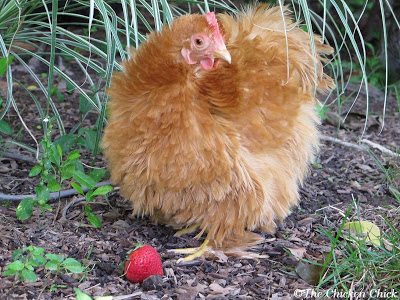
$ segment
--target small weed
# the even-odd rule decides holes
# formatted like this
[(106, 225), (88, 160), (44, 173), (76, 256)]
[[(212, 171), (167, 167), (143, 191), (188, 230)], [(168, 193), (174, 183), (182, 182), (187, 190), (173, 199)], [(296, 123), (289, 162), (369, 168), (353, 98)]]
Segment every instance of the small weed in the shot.
[[(38, 206), (42, 211), (52, 209), (48, 202), (50, 198), (50, 193), (60, 192), (63, 183), (68, 181), (71, 186), (81, 195), (85, 197), (87, 201), (91, 201), (97, 196), (105, 196), (113, 190), (112, 186), (108, 185), (97, 187), (96, 186), (106, 175), (105, 169), (94, 169), (86, 175), (82, 162), (80, 160), (80, 154), (78, 150), (71, 151), (63, 160), (63, 150), (60, 144), (52, 142), (51, 137), (52, 126), (49, 120), (45, 119), (43, 123), (45, 134), (41, 144), (43, 154), (39, 163), (32, 168), (29, 174), (30, 177), (40, 176), (40, 181), (35, 190), (35, 198), (27, 198), (21, 201), (17, 208), (16, 213), (17, 217), (20, 221), (24, 221), (28, 219), (32, 216), (34, 208)], [(89, 223), (96, 228), (100, 228), (102, 224), (101, 220), (92, 210), (88, 204), (84, 206), (84, 213)]]
[(11, 135), (13, 134), (13, 130), (11, 126), (8, 122), (3, 119), (1, 120), (0, 121), (0, 133), (6, 134), (7, 135)]
[(12, 55), (8, 55), (10, 56), (0, 58), (0, 77), (4, 76), (5, 75), (7, 71), (7, 67), (13, 63), (14, 57)]
[(49, 291), (53, 293), (53, 292), (57, 292), (60, 289), (64, 289), (68, 287), (67, 285), (59, 284), (53, 284), (49, 287)]
[(51, 89), (50, 90), (50, 94), (53, 98), (53, 96), (57, 98), (59, 102), (64, 102), (65, 98), (64, 94), (61, 92), (57, 85), (53, 85)]
[(25, 281), (33, 282), (37, 280), (37, 275), (35, 271), (39, 268), (43, 268), (49, 273), (57, 274), (62, 272), (78, 274), (82, 273), (84, 269), (80, 262), (72, 258), (67, 258), (64, 256), (45, 252), (44, 248), (40, 247), (31, 246), (15, 250), (12, 255), (12, 262), (7, 265), (5, 271), (3, 272), (3, 276), (17, 276), (20, 280)]
[(78, 288), (74, 288), (74, 289), (76, 300), (91, 300), (94, 299), (79, 289)]
[(319, 115), (321, 120), (325, 120), (327, 118), (327, 114), (329, 110), (328, 106), (324, 105), (325, 104), (318, 103), (316, 107), (316, 110)]

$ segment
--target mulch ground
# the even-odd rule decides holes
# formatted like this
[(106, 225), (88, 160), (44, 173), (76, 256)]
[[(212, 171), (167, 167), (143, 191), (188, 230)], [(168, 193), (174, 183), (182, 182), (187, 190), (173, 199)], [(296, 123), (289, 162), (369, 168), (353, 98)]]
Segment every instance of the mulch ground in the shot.
[[(381, 162), (385, 168), (394, 169), (399, 166), (399, 160), (382, 156), (379, 151), (372, 151), (375, 155), (328, 142), (322, 142), (320, 154), (310, 171), (309, 177), (301, 190), (301, 203), (279, 228), (275, 235), (264, 235), (266, 240), (251, 251), (266, 257), (259, 259), (250, 259), (221, 256), (204, 258), (181, 265), (177, 264), (178, 256), (169, 252), (168, 249), (197, 246), (201, 243), (192, 236), (174, 237), (174, 229), (153, 224), (147, 219), (132, 218), (129, 204), (114, 191), (107, 201), (99, 199), (92, 209), (104, 219), (102, 229), (94, 229), (87, 225), (81, 206), (77, 205), (70, 210), (66, 220), (62, 220), (61, 213), (66, 204), (76, 197), (67, 198), (52, 204), (53, 211), (42, 213), (37, 211), (31, 219), (22, 223), (15, 218), (15, 203), (0, 202), (0, 272), (4, 271), (5, 267), (11, 260), (12, 251), (22, 247), (32, 245), (45, 248), (47, 252), (66, 255), (80, 260), (87, 268), (84, 275), (54, 274), (46, 277), (43, 270), (38, 270), (39, 280), (33, 283), (22, 283), (11, 277), (0, 277), (0, 299), (74, 299), (73, 287), (77, 287), (92, 296), (109, 295), (118, 296), (132, 294), (129, 299), (292, 299), (295, 290), (314, 287), (299, 277), (295, 270), (300, 258), (318, 261), (330, 250), (329, 239), (322, 233), (324, 229), (333, 231), (342, 223), (345, 210), (353, 204), (360, 213), (362, 218), (372, 221), (385, 231), (384, 217), (390, 218), (395, 226), (400, 229), (399, 205), (388, 191), (388, 184), (383, 171), (378, 167), (377, 160)], [(158, 249), (162, 258), (165, 275), (159, 283), (142, 285), (129, 283), (122, 275), (121, 267), (127, 252), (138, 242), (151, 244)], [(394, 98), (390, 97), (383, 132), (379, 133), (382, 120), (379, 116), (380, 111), (372, 111), (366, 132), (363, 137), (395, 151), (400, 147), (399, 115)], [(33, 165), (16, 159), (0, 158), (0, 192), (10, 194), (26, 194), (32, 192), (37, 181), (26, 176)], [(320, 126), (323, 134), (355, 143), (360, 138), (364, 111), (356, 107), (355, 112), (349, 115), (346, 125), (339, 128), (331, 124), (332, 118)], [(38, 137), (41, 133), (35, 107), (22, 101), (23, 93), (17, 86), (14, 97), (21, 106), (24, 118)], [(77, 121), (76, 109), (78, 96), (74, 94), (58, 105), (68, 131)], [(12, 110), (7, 119), (16, 126), (21, 126)], [(375, 101), (377, 109), (381, 109), (379, 92), (375, 91)], [(104, 166), (104, 162), (99, 157), (96, 161), (97, 166)], [(31, 143), (25, 135), (21, 134), (20, 139), (27, 143)]]

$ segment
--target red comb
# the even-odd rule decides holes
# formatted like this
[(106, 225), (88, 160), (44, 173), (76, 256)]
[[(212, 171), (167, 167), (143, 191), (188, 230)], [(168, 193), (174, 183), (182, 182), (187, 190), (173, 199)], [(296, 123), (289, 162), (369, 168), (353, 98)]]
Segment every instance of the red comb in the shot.
[(219, 27), (218, 22), (216, 16), (214, 12), (210, 12), (205, 15), (207, 21), (209, 25), (214, 31), (218, 31), (219, 33)]
[(218, 46), (222, 46), (225, 47), (224, 42), (224, 40), (219, 28), (219, 25), (216, 16), (214, 12), (210, 12), (204, 15), (210, 28), (211, 30), (212, 28), (214, 38)]

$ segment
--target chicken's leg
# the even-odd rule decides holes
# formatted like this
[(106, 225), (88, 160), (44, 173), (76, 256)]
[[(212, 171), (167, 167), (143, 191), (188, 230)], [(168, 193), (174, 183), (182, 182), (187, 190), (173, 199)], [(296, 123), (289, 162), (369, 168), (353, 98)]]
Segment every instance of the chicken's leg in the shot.
[(178, 259), (177, 263), (191, 261), (202, 256), (208, 249), (209, 248), (208, 243), (209, 245), (209, 240), (207, 239), (206, 238), (200, 247), (191, 248), (179, 249), (173, 249), (168, 251), (170, 251), (179, 254), (189, 254), (189, 255), (183, 258)]
[(181, 237), (181, 236), (195, 232), (199, 227), (200, 225), (198, 224), (194, 224), (190, 226), (182, 229), (178, 231), (173, 235), (176, 237)]

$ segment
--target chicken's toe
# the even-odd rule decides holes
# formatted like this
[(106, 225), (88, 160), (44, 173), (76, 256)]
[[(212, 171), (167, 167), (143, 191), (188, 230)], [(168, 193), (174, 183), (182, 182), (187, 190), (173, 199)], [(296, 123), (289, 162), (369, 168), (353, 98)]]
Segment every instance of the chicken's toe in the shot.
[(201, 225), (197, 224), (194, 224), (190, 226), (182, 229), (178, 231), (174, 234), (174, 237), (181, 237), (181, 236), (195, 232), (199, 227)]
[(172, 249), (168, 251), (171, 252), (179, 254), (189, 254), (189, 255), (183, 258), (178, 259), (177, 263), (191, 261), (202, 256), (210, 247), (208, 246), (209, 242), (210, 241), (206, 238), (200, 247), (191, 248), (179, 249)]

